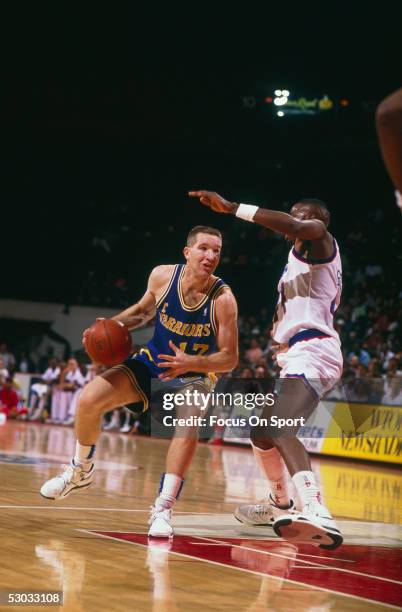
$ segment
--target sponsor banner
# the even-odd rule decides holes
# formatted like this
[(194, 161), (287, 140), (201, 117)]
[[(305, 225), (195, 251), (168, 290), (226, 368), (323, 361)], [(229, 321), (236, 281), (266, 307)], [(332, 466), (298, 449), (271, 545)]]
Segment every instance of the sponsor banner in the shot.
[(324, 454), (369, 460), (396, 463), (402, 463), (402, 407), (365, 404), (357, 404), (336, 402), (333, 409), (333, 417), (324, 438), (320, 452)]
[[(342, 461), (321, 460), (315, 468), (319, 470), (321, 485), (324, 492), (324, 502), (335, 516), (346, 516), (352, 519), (367, 521), (374, 521), (391, 524), (402, 524), (402, 477), (399, 470), (385, 469), (381, 466), (374, 464), (363, 467), (356, 463), (346, 463)], [(366, 522), (363, 537), (368, 537), (368, 526)]]
[[(177, 378), (167, 382), (152, 379), (150, 402), (151, 435), (165, 438), (180, 437), (197, 437), (205, 439), (221, 439), (233, 443), (249, 443), (250, 433), (272, 439), (279, 437), (300, 437), (308, 452), (402, 464), (402, 405), (383, 403), (385, 380), (353, 381), (337, 382), (332, 379), (313, 379), (297, 374), (281, 379), (221, 379), (216, 387), (209, 377), (200, 373), (188, 377)], [(390, 390), (386, 398), (396, 401), (402, 392), (400, 379)], [(311, 404), (317, 396), (325, 398), (311, 412)], [(326, 395), (329, 388), (331, 396)]]
[[(320, 403), (320, 417), (316, 424), (307, 424), (299, 429), (298, 435), (308, 452), (349, 458), (353, 458), (392, 463), (402, 463), (402, 407), (356, 403), (324, 401)], [(237, 432), (230, 426), (225, 428), (223, 440), (231, 443), (250, 444), (244, 432)], [(234, 419), (244, 416), (244, 408), (234, 407), (229, 416)]]
[(302, 437), (304, 438), (300, 438), (307, 451), (310, 453), (322, 453), (323, 439), (322, 437), (314, 438), (306, 438)]

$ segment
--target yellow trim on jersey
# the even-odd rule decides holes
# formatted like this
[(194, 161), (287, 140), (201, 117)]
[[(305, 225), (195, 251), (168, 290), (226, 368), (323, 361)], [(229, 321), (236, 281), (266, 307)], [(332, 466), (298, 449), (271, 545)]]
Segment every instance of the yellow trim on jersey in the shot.
[(211, 300), (215, 300), (220, 294), (224, 289), (229, 289), (230, 291), (230, 287), (226, 284), (224, 284), (219, 287), (216, 288), (215, 292), (211, 296)]
[(207, 377), (209, 380), (212, 387), (212, 391), (214, 389), (217, 383), (218, 379), (217, 375), (213, 372), (209, 372), (207, 375)]
[(204, 297), (199, 303), (194, 306), (190, 306), (186, 305), (181, 287), (181, 283), (185, 268), (184, 265), (180, 274), (177, 285), (177, 291), (179, 299), (181, 305), (184, 310), (189, 312), (197, 310), (203, 306), (209, 298), (214, 288), (220, 279), (218, 278), (215, 280)]
[(140, 350), (140, 354), (141, 354), (145, 353), (148, 357), (150, 361), (154, 362), (154, 360), (149, 350), (150, 349), (145, 348), (141, 348)]
[(174, 279), (178, 268), (178, 264), (176, 264), (173, 271), (171, 278), (168, 284), (167, 288), (160, 298), (156, 304), (156, 309), (158, 309), (162, 302), (166, 297), (170, 290)]
[(211, 301), (210, 312), (210, 317), (211, 327), (214, 335), (216, 338), (217, 332), (217, 328), (215, 314), (215, 301), (213, 300)]
[(130, 368), (123, 364), (116, 365), (112, 369), (120, 370), (127, 375), (134, 388), (137, 392), (142, 400), (144, 404), (143, 413), (148, 409), (149, 402), (147, 396), (141, 388), (134, 374)]
[(215, 336), (217, 335), (217, 325), (215, 313), (215, 301), (218, 296), (219, 296), (223, 289), (230, 289), (229, 285), (224, 284), (219, 287), (216, 290), (211, 298), (210, 316), (210, 320), (212, 329)]

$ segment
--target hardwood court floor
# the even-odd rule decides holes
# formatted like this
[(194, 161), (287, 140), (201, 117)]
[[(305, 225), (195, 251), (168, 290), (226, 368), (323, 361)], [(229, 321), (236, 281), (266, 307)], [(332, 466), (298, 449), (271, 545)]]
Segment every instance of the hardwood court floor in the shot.
[(314, 610), (369, 611), (401, 606), (401, 515), (402, 477), (398, 469), (329, 459), (314, 459), (314, 469), (323, 487), (326, 502), (336, 516), (345, 536), (345, 544), (333, 553), (308, 545), (297, 547), (275, 537), (270, 529), (245, 527), (236, 521), (231, 514), (237, 504), (266, 496), (265, 484), (254, 463), (251, 450), (234, 447), (213, 447), (200, 444), (175, 515), (175, 540), (148, 542), (146, 521), (148, 509), (155, 496), (168, 442), (113, 433), (103, 434), (97, 448), (96, 483), (86, 492), (70, 496), (62, 502), (51, 502), (40, 497), (38, 492), (43, 481), (57, 473), (60, 463), (68, 463), (74, 444), (74, 430), (61, 427), (9, 422), (0, 431), (0, 591), (62, 590), (65, 596), (62, 611), (182, 611), (203, 610), (263, 611)]

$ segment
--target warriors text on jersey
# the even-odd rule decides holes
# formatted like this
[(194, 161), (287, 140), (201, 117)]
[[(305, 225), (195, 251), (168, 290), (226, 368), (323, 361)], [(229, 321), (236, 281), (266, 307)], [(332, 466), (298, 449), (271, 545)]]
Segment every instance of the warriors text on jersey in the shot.
[(156, 314), (155, 329), (153, 337), (148, 343), (146, 348), (141, 351), (140, 357), (143, 357), (151, 371), (153, 376), (158, 376), (164, 370), (157, 367), (158, 354), (173, 354), (169, 344), (170, 340), (183, 351), (191, 355), (207, 355), (217, 350), (216, 341), (215, 300), (224, 289), (228, 287), (221, 278), (216, 278), (208, 291), (200, 302), (194, 306), (190, 306), (185, 303), (182, 287), (182, 279), (186, 265), (176, 265), (170, 281), (164, 293), (159, 300), (156, 306)]
[(278, 285), (279, 296), (274, 320), (272, 336), (276, 342), (281, 343), (291, 342), (295, 335), (305, 331), (308, 338), (308, 332), (316, 332), (315, 338), (320, 335), (333, 337), (339, 341), (339, 337), (333, 326), (333, 315), (339, 304), (342, 288), (342, 268), (338, 245), (333, 238), (333, 253), (330, 258), (318, 260), (306, 259), (296, 251), (295, 247), (290, 251), (287, 264), (284, 270)]

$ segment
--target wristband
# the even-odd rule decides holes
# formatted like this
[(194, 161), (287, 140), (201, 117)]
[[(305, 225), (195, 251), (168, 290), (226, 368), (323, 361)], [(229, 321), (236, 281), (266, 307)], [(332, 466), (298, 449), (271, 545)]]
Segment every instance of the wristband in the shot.
[(237, 210), (235, 214), (235, 216), (246, 221), (248, 221), (253, 222), (253, 218), (257, 211), (259, 207), (252, 205), (251, 205), (240, 203)]
[(396, 201), (397, 205), (401, 210), (402, 212), (402, 195), (397, 189), (395, 192)]

